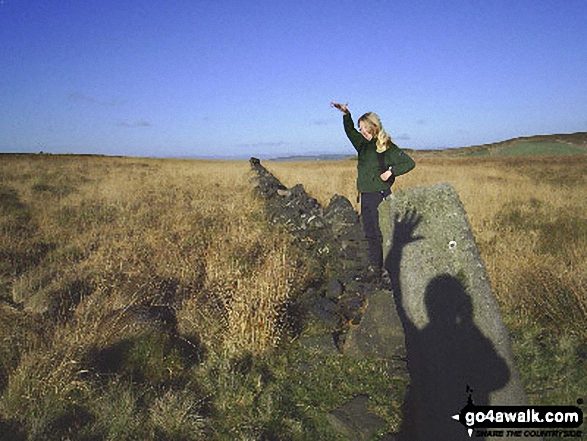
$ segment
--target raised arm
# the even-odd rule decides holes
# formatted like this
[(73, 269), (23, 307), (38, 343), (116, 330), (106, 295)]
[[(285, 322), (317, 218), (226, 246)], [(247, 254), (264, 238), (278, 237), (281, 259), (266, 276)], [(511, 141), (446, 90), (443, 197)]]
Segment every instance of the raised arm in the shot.
[(343, 104), (339, 103), (332, 102), (330, 103), (331, 107), (332, 107), (336, 108), (345, 114), (346, 114), (350, 113), (348, 109), (348, 103)]
[(351, 143), (356, 150), (359, 151), (365, 139), (361, 134), (355, 127), (350, 111), (348, 109), (348, 103), (344, 104), (337, 103), (331, 102), (330, 106), (339, 109), (343, 114), (343, 123), (345, 132)]

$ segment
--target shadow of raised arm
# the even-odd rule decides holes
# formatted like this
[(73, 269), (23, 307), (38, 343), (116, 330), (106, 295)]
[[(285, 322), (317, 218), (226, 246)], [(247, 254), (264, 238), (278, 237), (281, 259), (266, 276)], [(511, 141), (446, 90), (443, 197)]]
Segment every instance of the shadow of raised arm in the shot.
[(415, 231), (423, 218), (413, 209), (405, 212), (401, 217), (399, 213), (396, 213), (393, 220), (393, 228), (392, 245), (389, 253), (386, 259), (385, 266), (391, 277), (393, 290), (395, 298), (397, 310), (400, 317), (405, 326), (413, 326), (408, 316), (403, 305), (403, 297), (400, 280), (401, 265), (401, 261), (404, 248), (409, 244), (423, 239), (423, 236), (415, 235)]
[(412, 209), (405, 212), (402, 218), (396, 213), (394, 221), (394, 245), (404, 248), (403, 247), (408, 244), (423, 239), (423, 236), (413, 236), (415, 230), (422, 219), (422, 216), (417, 213), (414, 209)]

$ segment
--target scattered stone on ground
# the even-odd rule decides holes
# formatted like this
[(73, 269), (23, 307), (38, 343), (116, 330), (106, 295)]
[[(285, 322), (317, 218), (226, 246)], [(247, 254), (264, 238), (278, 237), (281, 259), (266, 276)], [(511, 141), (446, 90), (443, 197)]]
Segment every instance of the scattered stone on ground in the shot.
[(327, 356), (340, 354), (333, 334), (322, 334), (320, 335), (310, 336), (301, 338), (300, 341), (303, 346), (311, 351), (316, 351), (323, 355)]
[(344, 346), (344, 353), (352, 357), (382, 359), (388, 359), (405, 358), (406, 352), (404, 334), (401, 321), (395, 309), (393, 294), (390, 290), (377, 290), (367, 295), (367, 305), (359, 326), (351, 326), (347, 334)]
[(272, 222), (286, 227), (293, 237), (296, 245), (315, 253), (331, 276), (326, 284), (318, 289), (312, 288), (302, 295), (299, 304), (309, 312), (309, 316), (322, 322), (330, 331), (338, 334), (345, 333), (350, 323), (358, 323), (363, 312), (363, 306), (366, 293), (373, 291), (376, 285), (365, 278), (364, 273), (368, 261), (366, 245), (359, 216), (348, 199), (338, 195), (332, 197), (327, 207), (323, 209), (316, 199), (309, 196), (301, 184), (288, 189), (255, 158), (251, 158), (250, 163), (255, 173), (256, 186), (255, 191), (264, 199), (268, 219)]
[(327, 417), (330, 423), (341, 433), (353, 441), (366, 441), (370, 439), (385, 427), (386, 423), (383, 419), (369, 410), (369, 397), (365, 395), (359, 395), (354, 398), (342, 406), (329, 413)]
[[(327, 356), (343, 353), (354, 358), (391, 358), (390, 369), (396, 370), (395, 375), (406, 375), (402, 325), (397, 317), (391, 291), (382, 290), (378, 282), (366, 269), (368, 265), (367, 249), (360, 218), (349, 200), (339, 195), (333, 196), (325, 209), (306, 193), (301, 184), (288, 189), (253, 157), (250, 162), (252, 168), (256, 173), (256, 191), (264, 199), (268, 218), (272, 222), (285, 226), (294, 237), (297, 245), (314, 252), (321, 260), (329, 275), (323, 286), (310, 288), (298, 298), (298, 304), (307, 311), (308, 316), (320, 322), (319, 333), (301, 336), (300, 342), (305, 348)], [(385, 426), (385, 421), (367, 410), (368, 400), (367, 396), (360, 396), (327, 415), (332, 424), (351, 439), (366, 440)], [(391, 312), (390, 317), (385, 317), (386, 310)]]

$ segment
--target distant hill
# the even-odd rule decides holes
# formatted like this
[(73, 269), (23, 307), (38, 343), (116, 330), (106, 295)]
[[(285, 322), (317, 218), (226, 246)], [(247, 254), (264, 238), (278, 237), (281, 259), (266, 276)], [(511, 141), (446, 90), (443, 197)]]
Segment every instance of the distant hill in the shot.
[(338, 160), (351, 159), (356, 155), (342, 154), (319, 154), (317, 155), (295, 155), (283, 157), (277, 157), (269, 159), (272, 161), (325, 161)]
[(496, 157), (519, 156), (551, 156), (566, 155), (587, 154), (587, 132), (576, 132), (578, 133), (566, 134), (540, 135), (525, 137), (521, 137), (495, 143), (465, 147), (444, 149), (442, 150), (411, 150), (411, 152), (418, 156), (440, 156), (463, 157), (491, 156)]
[[(579, 132), (570, 134), (537, 135), (526, 137), (520, 137), (499, 142), (473, 146), (432, 150), (408, 149), (402, 149), (410, 154), (419, 157), (427, 156), (434, 157), (503, 157), (526, 156), (553, 156), (587, 154), (587, 132)], [(356, 159), (356, 155), (342, 154), (310, 154), (306, 155), (296, 155), (280, 157), (274, 157), (266, 160), (275, 161), (322, 161)]]

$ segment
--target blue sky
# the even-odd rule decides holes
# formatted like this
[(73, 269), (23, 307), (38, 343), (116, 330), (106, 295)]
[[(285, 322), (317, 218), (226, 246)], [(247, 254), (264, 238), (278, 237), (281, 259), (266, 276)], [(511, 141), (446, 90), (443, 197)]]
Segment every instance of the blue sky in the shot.
[(152, 156), (275, 156), (309, 153), (353, 153), (343, 132), (340, 113), (328, 106), (331, 100), (347, 102), (355, 118), (368, 111), (376, 111), (398, 145), (408, 148), (458, 147), (499, 141), (520, 136), (587, 131), (587, 33), (585, 0), (365, 0), (361, 2), (342, 0), (154, 1), (0, 0), (0, 152), (38, 152)]

